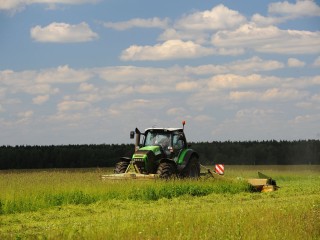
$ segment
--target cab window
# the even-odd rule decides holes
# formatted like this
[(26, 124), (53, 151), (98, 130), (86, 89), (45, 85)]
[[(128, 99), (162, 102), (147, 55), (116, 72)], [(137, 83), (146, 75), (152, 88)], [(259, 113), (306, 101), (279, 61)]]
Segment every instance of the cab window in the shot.
[(173, 137), (173, 148), (176, 149), (180, 149), (184, 148), (184, 142), (182, 138), (182, 135), (180, 134), (174, 134)]

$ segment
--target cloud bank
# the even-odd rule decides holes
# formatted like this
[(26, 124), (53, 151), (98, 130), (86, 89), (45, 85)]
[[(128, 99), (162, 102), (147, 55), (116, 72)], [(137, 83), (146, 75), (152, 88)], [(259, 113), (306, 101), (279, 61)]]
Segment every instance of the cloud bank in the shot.
[(92, 31), (87, 23), (83, 22), (79, 24), (75, 25), (71, 25), (66, 23), (59, 23), (53, 22), (47, 26), (43, 27), (38, 25), (32, 28), (30, 31), (31, 38), (39, 42), (67, 43), (80, 42), (84, 42), (91, 41), (98, 38), (98, 34)]

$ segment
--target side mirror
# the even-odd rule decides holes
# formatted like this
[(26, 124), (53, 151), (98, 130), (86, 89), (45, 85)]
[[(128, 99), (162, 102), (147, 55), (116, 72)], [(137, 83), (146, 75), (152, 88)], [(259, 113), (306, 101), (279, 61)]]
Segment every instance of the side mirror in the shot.
[(131, 131), (130, 134), (130, 139), (134, 139), (135, 132), (133, 131)]

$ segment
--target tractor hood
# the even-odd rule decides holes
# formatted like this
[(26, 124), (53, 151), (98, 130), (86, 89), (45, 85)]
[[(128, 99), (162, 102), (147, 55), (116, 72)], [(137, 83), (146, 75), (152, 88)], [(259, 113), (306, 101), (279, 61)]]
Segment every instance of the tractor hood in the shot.
[(144, 173), (150, 173), (154, 172), (156, 167), (155, 162), (160, 156), (161, 158), (161, 153), (160, 146), (147, 146), (139, 148), (133, 155), (132, 160), (134, 164), (137, 172)]
[(160, 146), (147, 146), (139, 148), (138, 152), (139, 152), (141, 153), (135, 153), (133, 156), (133, 158), (139, 157), (135, 155), (141, 155), (142, 150), (143, 151), (152, 151), (154, 154), (156, 156), (160, 154), (161, 154)]

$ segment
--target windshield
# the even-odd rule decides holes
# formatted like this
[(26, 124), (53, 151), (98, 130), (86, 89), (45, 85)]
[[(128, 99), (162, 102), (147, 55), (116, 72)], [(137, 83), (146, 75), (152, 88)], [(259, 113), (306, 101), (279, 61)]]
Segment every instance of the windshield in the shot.
[(166, 147), (170, 146), (170, 135), (169, 133), (157, 132), (150, 132), (152, 131), (148, 132), (145, 138), (145, 146), (149, 146), (160, 145), (165, 148)]

